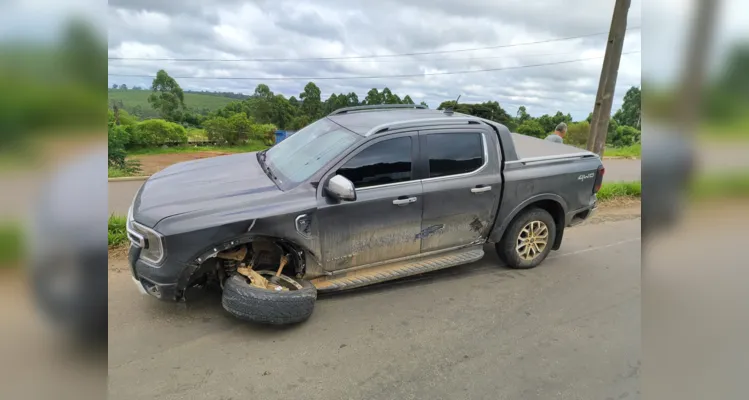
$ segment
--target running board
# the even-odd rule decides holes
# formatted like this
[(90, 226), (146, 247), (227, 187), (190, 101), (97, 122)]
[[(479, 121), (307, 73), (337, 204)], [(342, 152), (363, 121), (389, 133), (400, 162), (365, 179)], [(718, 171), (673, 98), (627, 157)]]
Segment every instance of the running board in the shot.
[(311, 282), (319, 292), (330, 292), (350, 289), (409, 276), (420, 274), (472, 262), (480, 260), (484, 256), (484, 252), (481, 246), (479, 246), (417, 259), (398, 262), (366, 268), (330, 276), (326, 276), (314, 279)]

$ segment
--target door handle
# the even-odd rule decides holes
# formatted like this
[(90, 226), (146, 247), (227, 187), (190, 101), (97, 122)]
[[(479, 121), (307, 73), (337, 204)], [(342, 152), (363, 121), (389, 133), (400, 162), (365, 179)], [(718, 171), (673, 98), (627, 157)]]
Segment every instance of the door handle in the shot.
[(417, 201), (417, 197), (411, 197), (405, 198), (407, 197), (404, 197), (393, 200), (393, 204), (396, 205), (402, 206), (407, 205), (413, 203)]
[(473, 193), (479, 193), (486, 192), (491, 190), (491, 186), (478, 186), (471, 189), (472, 194)]

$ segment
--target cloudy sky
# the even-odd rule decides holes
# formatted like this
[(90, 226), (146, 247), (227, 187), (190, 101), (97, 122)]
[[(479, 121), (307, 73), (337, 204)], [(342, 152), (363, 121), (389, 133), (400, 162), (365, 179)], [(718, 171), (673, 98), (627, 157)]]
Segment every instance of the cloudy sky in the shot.
[[(575, 119), (584, 119), (592, 109), (605, 48), (606, 36), (610, 23), (614, 0), (510, 0), (495, 1), (413, 0), (408, 1), (318, 0), (311, 2), (292, 1), (184, 0), (109, 0), (108, 16), (109, 83), (148, 86), (156, 71), (163, 68), (178, 80), (183, 89), (251, 93), (258, 83), (267, 83), (273, 92), (297, 96), (308, 80), (284, 79), (298, 77), (323, 77), (347, 79), (312, 79), (321, 88), (323, 100), (333, 93), (356, 92), (362, 101), (369, 89), (387, 87), (402, 97), (407, 94), (416, 102), (425, 101), (432, 107), (461, 95), (461, 102), (497, 101), (512, 114), (523, 104), (533, 116), (560, 111), (571, 113)], [(640, 0), (633, 0), (629, 14), (627, 38), (619, 72), (614, 110), (621, 106), (621, 99), (629, 86), (640, 86)], [(472, 71), (485, 69), (496, 71), (432, 75), (447, 72)], [(416, 76), (365, 79), (360, 77), (410, 75)], [(238, 59), (276, 59), (272, 61), (225, 61)], [(204, 61), (147, 60), (152, 59), (200, 59)], [(431, 53), (437, 54), (394, 56), (406, 53)], [(491, 47), (483, 50), (453, 51)]]

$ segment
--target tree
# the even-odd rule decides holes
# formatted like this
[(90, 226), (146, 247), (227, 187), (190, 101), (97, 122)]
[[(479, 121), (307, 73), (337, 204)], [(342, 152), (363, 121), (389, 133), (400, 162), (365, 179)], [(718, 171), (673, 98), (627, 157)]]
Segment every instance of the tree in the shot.
[(516, 118), (518, 123), (521, 124), (528, 120), (532, 118), (528, 113), (526, 107), (524, 106), (520, 106), (516, 114)]
[(112, 87), (112, 89), (116, 90), (117, 88), (118, 90), (118, 86), (117, 84), (113, 84)]
[(270, 122), (281, 129), (286, 129), (294, 117), (296, 110), (289, 101), (283, 95), (279, 94), (274, 96), (272, 101)]
[(119, 88), (121, 90), (126, 90), (128, 89), (126, 84), (121, 84)]
[(359, 101), (357, 93), (351, 92), (346, 96), (346, 102), (349, 107), (353, 106), (357, 106), (359, 105)]
[(412, 99), (411, 99), (409, 95), (407, 95), (402, 99), (402, 103), (405, 104), (415, 104)]
[(368, 92), (362, 104), (369, 105), (378, 105), (384, 103), (384, 98), (383, 94), (379, 92), (378, 88), (371, 88)]
[(292, 96), (289, 98), (289, 102), (293, 108), (298, 109), (300, 108), (300, 103), (298, 99), (294, 96)]
[(429, 108), (428, 104), (424, 101), (422, 101), (419, 103), (427, 108)]
[(302, 111), (312, 119), (315, 120), (322, 116), (321, 90), (312, 82), (308, 82), (304, 88), (304, 91), (299, 95), (302, 100), (302, 104), (301, 107)]
[(135, 86), (130, 90), (144, 90), (139, 86)]
[(210, 141), (215, 142), (226, 142), (224, 135), (231, 130), (228, 119), (224, 117), (218, 116), (213, 118), (206, 120), (203, 124), (207, 136)]
[(626, 93), (624, 97), (622, 107), (614, 114), (613, 119), (616, 120), (618, 125), (624, 125), (634, 127), (640, 129), (641, 99), (641, 92), (640, 88), (632, 86)]
[(384, 104), (401, 104), (402, 102), (398, 95), (392, 93), (389, 88), (385, 87), (382, 93), (381, 93)]
[(274, 94), (267, 85), (263, 84), (259, 84), (256, 88), (254, 92), (254, 96), (257, 97), (267, 100), (269, 100), (273, 98)]
[(159, 112), (162, 118), (171, 121), (180, 121), (182, 117), (182, 111), (185, 107), (184, 102), (184, 93), (178, 83), (163, 70), (159, 70), (155, 79), (153, 80), (151, 89), (154, 92), (149, 96), (148, 101), (155, 110)]

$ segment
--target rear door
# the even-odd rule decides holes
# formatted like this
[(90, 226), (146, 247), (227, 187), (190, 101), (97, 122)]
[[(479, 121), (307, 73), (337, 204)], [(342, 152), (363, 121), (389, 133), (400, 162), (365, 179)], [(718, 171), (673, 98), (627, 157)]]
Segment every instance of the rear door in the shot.
[(466, 245), (486, 237), (495, 213), (501, 191), (502, 180), (499, 167), (499, 151), (492, 136), (495, 132), (488, 132), (480, 126), (459, 129), (420, 131), (421, 163), (426, 164), (427, 172), (426, 177), (422, 180), (424, 205), (420, 236), (422, 253), (447, 249)]
[(419, 145), (418, 132), (391, 135), (374, 139), (355, 150), (327, 174), (323, 182), (336, 174), (343, 175), (355, 184), (357, 200), (337, 202), (325, 196), (318, 196), (318, 220), (324, 268), (329, 271), (345, 269), (419, 254), (421, 242), (418, 237), (420, 231), (423, 203), (421, 182), (416, 173), (416, 161)]

